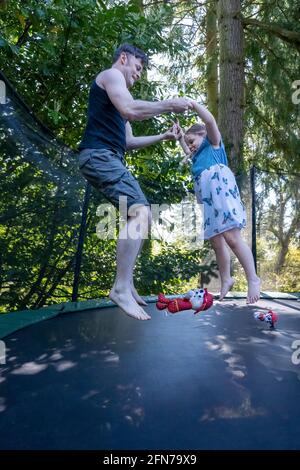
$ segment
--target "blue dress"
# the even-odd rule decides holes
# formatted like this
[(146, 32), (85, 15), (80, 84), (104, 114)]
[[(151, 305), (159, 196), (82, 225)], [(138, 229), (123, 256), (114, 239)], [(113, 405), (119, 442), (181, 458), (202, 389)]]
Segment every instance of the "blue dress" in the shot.
[(228, 166), (228, 160), (222, 140), (218, 149), (214, 148), (206, 135), (201, 145), (192, 158), (192, 171), (194, 182), (195, 194), (199, 203), (204, 205), (204, 239), (209, 239), (221, 233), (234, 228), (243, 228), (246, 224), (246, 215), (244, 206), (240, 198), (240, 195), (234, 175)]

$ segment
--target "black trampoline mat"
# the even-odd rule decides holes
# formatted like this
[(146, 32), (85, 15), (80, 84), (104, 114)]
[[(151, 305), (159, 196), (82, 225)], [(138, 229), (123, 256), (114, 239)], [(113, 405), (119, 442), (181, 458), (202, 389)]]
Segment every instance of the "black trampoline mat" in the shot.
[(292, 362), (293, 342), (300, 339), (300, 303), (295, 301), (260, 301), (259, 307), (272, 307), (280, 316), (277, 330), (271, 331), (267, 324), (253, 320), (253, 313), (258, 307), (246, 305), (244, 300), (233, 300), (215, 304), (210, 310), (194, 315), (192, 311), (169, 315), (156, 309), (154, 304), (149, 304), (147, 310), (153, 316), (151, 321), (136, 321), (123, 314), (115, 307), (63, 315), (28, 327), (6, 338), (7, 363), (0, 366), (0, 449), (191, 449), (300, 449), (300, 365)]

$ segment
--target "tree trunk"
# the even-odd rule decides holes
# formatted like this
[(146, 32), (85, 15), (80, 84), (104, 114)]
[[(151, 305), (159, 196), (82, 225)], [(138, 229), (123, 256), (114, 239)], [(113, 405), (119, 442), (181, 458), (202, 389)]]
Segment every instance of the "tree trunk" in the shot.
[(207, 92), (207, 104), (208, 108), (218, 122), (218, 54), (217, 31), (217, 5), (215, 1), (213, 1), (208, 4), (207, 10), (206, 21), (206, 45), (207, 67), (206, 78), (207, 82), (206, 86)]
[(235, 171), (243, 171), (242, 147), (243, 143), (243, 125), (244, 103), (244, 41), (241, 11), (241, 4), (240, 0), (218, 0), (218, 17), (220, 44), (220, 87), (219, 110), (219, 126), (227, 151), (230, 164)]
[(288, 253), (289, 245), (289, 241), (291, 240), (285, 240), (281, 242), (280, 247), (280, 252), (279, 252), (275, 268), (275, 272), (278, 274), (281, 270), (284, 265), (287, 253)]

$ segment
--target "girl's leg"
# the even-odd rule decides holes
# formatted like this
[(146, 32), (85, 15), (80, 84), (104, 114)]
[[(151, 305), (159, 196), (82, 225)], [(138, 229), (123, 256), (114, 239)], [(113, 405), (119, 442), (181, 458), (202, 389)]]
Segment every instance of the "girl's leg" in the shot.
[(260, 280), (256, 273), (254, 263), (252, 252), (248, 246), (242, 238), (240, 229), (235, 228), (222, 233), (227, 243), (237, 257), (244, 269), (246, 276), (248, 284), (248, 288), (247, 303), (253, 303), (260, 299)]
[(234, 279), (230, 275), (230, 255), (225, 239), (222, 233), (210, 239), (211, 243), (216, 255), (216, 258), (220, 274), (221, 279), (221, 283), (220, 300), (223, 300), (228, 292), (232, 287), (234, 283)]

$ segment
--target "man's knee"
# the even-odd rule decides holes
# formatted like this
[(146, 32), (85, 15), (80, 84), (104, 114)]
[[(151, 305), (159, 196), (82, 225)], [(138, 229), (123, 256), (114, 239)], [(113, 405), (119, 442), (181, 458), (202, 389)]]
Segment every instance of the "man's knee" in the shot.
[(147, 211), (148, 226), (150, 227), (152, 222), (152, 215), (151, 211), (150, 206), (145, 206)]
[(135, 204), (131, 206), (130, 206), (128, 210), (128, 214), (129, 218), (133, 218), (138, 219), (140, 220), (138, 221), (144, 225), (146, 225), (150, 226), (152, 219), (150, 207), (143, 205)]

